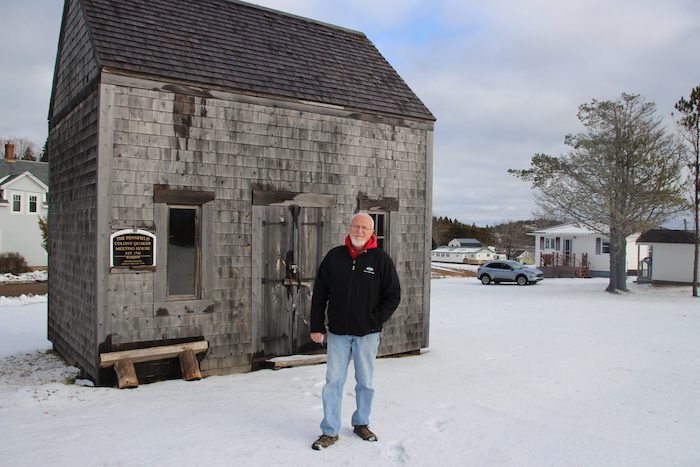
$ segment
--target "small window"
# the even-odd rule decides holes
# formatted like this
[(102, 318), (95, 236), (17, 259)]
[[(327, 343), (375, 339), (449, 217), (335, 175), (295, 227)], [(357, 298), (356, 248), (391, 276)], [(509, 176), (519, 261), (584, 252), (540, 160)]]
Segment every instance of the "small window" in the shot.
[(378, 247), (386, 251), (388, 246), (387, 243), (387, 236), (386, 213), (370, 213), (370, 215), (374, 221), (374, 232), (377, 238)]
[(15, 212), (20, 212), (21, 210), (21, 195), (15, 194), (14, 196), (13, 194), (12, 211)]
[(195, 207), (170, 207), (168, 225), (167, 266), (167, 272), (168, 296), (197, 298), (199, 294), (199, 256), (200, 252), (199, 243), (199, 209)]
[(596, 238), (596, 254), (609, 254), (610, 252), (610, 241), (608, 240), (603, 239), (599, 238)]
[(29, 212), (32, 213), (36, 213), (37, 211), (37, 196), (30, 196), (29, 199)]

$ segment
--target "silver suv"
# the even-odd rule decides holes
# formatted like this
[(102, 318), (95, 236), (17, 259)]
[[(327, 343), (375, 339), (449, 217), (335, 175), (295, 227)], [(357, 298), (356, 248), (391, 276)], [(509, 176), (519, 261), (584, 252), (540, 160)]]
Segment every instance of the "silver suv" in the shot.
[(486, 262), (479, 267), (477, 273), (477, 277), (485, 286), (492, 282), (497, 284), (501, 282), (516, 282), (520, 285), (526, 285), (532, 283), (537, 283), (543, 279), (543, 272), (539, 269), (532, 267), (528, 267), (516, 261), (510, 260), (499, 260), (495, 261), (490, 261)]

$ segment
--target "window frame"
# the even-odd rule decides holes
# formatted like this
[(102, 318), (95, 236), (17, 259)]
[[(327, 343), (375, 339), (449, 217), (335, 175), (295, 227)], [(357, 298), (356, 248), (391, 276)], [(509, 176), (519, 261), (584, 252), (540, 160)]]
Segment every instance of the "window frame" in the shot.
[[(36, 195), (30, 195), (29, 197), (28, 208), (28, 212), (31, 214), (37, 214), (38, 212), (38, 196)], [(33, 211), (32, 209), (33, 206)]]
[[(374, 224), (374, 233), (377, 239), (377, 246), (383, 250), (388, 253), (390, 244), (389, 239), (389, 213), (382, 211), (374, 211), (367, 214), (372, 217)], [(381, 236), (378, 230), (379, 220), (381, 217), (381, 223), (382, 231)]]
[[(154, 223), (156, 232), (158, 255), (161, 259), (155, 271), (154, 288), (154, 314), (157, 318), (170, 316), (174, 314), (210, 312), (215, 305), (213, 298), (213, 254), (212, 249), (214, 230), (214, 221), (216, 214), (214, 202), (216, 195), (212, 192), (182, 189), (171, 189), (166, 186), (154, 185)], [(201, 216), (199, 226), (199, 244), (200, 252), (199, 265), (200, 269), (199, 298), (188, 296), (169, 296), (167, 285), (167, 253), (169, 222), (169, 208), (177, 206), (199, 207)]]
[[(166, 259), (166, 301), (195, 300), (202, 298), (202, 286), (201, 288), (202, 279), (201, 275), (202, 267), (201, 261), (202, 255), (202, 246), (201, 205), (186, 205), (168, 204), (167, 209), (167, 215), (168, 219), (167, 226)], [(184, 210), (190, 210), (194, 211), (194, 247), (195, 251), (194, 266), (194, 294), (179, 294), (171, 293), (170, 242), (170, 226), (171, 214), (173, 209)]]
[(16, 213), (22, 213), (22, 198), (23, 198), (21, 194), (14, 193), (10, 196), (12, 196), (11, 203), (11, 212)]

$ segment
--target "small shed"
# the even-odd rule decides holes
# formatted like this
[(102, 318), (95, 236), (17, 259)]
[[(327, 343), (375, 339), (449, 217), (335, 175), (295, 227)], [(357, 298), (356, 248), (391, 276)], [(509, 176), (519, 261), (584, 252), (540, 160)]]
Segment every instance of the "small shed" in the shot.
[(637, 245), (640, 250), (640, 261), (637, 279), (639, 283), (683, 283), (692, 284), (693, 278), (693, 249), (695, 245), (693, 233), (686, 230), (652, 229), (642, 233), (636, 241)]
[[(400, 307), (384, 329), (380, 355), (412, 352), (428, 345), (433, 127), (435, 118), (364, 34), (238, 1), (219, 0), (65, 0), (49, 115), (50, 181), (51, 190), (48, 336), (57, 350), (101, 385), (111, 382), (111, 371), (100, 370), (101, 353), (205, 341), (209, 346), (200, 363), (203, 375), (248, 371), (267, 358), (319, 350), (309, 341), (309, 305), (316, 269), (326, 251), (342, 242), (351, 216), (358, 211), (369, 211), (375, 218), (380, 243), (395, 261), (404, 293)], [(137, 371), (164, 374), (170, 371), (166, 361), (161, 368), (136, 366)]]

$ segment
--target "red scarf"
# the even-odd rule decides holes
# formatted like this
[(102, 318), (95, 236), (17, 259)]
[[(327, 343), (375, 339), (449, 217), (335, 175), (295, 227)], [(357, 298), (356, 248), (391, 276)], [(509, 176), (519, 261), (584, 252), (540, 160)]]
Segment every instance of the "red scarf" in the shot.
[(352, 259), (356, 259), (360, 254), (366, 250), (377, 248), (377, 239), (375, 234), (373, 233), (371, 237), (363, 247), (359, 251), (355, 249), (353, 245), (349, 235), (345, 238), (345, 245), (350, 254)]

